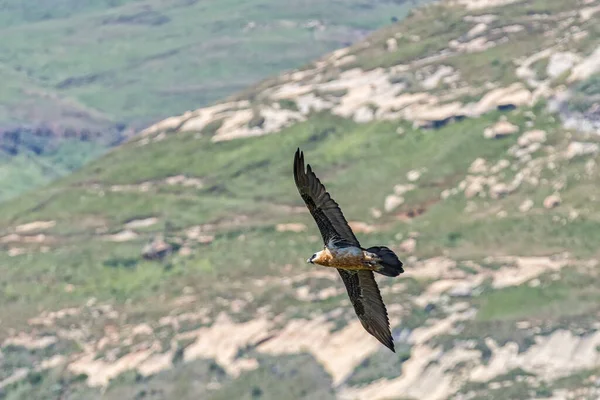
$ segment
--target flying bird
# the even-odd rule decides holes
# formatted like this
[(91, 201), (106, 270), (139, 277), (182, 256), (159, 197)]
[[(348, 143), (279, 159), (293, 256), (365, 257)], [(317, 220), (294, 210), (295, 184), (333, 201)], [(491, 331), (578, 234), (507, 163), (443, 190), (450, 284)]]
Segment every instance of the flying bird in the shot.
[(403, 264), (392, 250), (384, 246), (377, 246), (364, 249), (360, 244), (346, 220), (339, 206), (332, 198), (308, 164), (305, 169), (303, 152), (298, 148), (295, 154), (293, 169), (295, 183), (300, 194), (317, 225), (322, 237), (324, 245), (323, 250), (317, 252), (307, 259), (307, 263), (336, 268), (341, 277), (357, 316), (365, 330), (393, 352), (395, 352), (394, 343), (390, 331), (388, 315), (377, 284), (374, 277), (374, 272), (387, 276), (395, 277), (404, 272)]

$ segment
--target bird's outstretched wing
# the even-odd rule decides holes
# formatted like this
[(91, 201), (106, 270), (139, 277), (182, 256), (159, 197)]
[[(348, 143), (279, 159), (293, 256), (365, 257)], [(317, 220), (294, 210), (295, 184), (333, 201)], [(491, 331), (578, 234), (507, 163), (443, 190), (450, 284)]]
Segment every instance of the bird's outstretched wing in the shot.
[(295, 154), (293, 167), (295, 183), (301, 196), (314, 219), (319, 229), (324, 242), (326, 245), (332, 240), (338, 246), (361, 246), (348, 224), (338, 204), (334, 201), (326, 190), (324, 186), (316, 176), (308, 163), (306, 171), (304, 165), (304, 155), (298, 148)]
[(346, 287), (349, 297), (357, 315), (365, 330), (372, 335), (392, 351), (395, 352), (394, 342), (390, 332), (389, 321), (386, 308), (384, 304), (377, 284), (375, 280), (373, 272), (364, 270), (353, 272), (341, 269), (337, 269)]

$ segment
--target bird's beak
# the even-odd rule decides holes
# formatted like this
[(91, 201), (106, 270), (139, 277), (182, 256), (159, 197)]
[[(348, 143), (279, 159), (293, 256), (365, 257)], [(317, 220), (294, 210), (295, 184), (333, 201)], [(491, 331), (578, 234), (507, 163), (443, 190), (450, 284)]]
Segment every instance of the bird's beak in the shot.
[(308, 259), (307, 258), (306, 262), (312, 264), (313, 264), (313, 257), (312, 257)]

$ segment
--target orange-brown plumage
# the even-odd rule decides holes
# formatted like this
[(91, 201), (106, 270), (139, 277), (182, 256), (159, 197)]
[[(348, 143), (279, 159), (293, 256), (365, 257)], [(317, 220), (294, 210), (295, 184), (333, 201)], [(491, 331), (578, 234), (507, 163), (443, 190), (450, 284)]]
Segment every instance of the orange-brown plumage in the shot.
[(328, 267), (340, 268), (350, 270), (374, 270), (376, 269), (373, 263), (376, 259), (363, 250), (360, 255), (356, 255), (352, 254), (348, 255), (341, 251), (330, 250), (329, 248), (325, 247), (323, 251), (319, 252), (316, 257), (312, 259), (313, 263)]

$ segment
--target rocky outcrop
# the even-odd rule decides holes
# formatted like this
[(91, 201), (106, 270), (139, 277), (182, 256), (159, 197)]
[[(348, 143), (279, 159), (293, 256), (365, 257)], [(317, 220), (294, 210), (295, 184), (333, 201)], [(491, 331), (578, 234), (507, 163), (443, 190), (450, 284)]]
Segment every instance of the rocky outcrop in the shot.
[[(445, 61), (468, 53), (481, 52), (510, 40), (510, 35), (523, 34), (527, 20), (493, 29), (489, 25), (498, 18), (493, 15), (464, 17), (472, 26), (459, 37), (449, 42), (447, 51), (407, 63), (370, 69), (350, 67), (357, 57), (350, 53), (354, 48), (341, 49), (315, 63), (315, 67), (286, 73), (270, 84), (261, 86), (253, 96), (253, 102), (242, 100), (212, 106), (167, 119), (143, 131), (142, 136), (157, 138), (161, 133), (193, 131), (208, 134), (215, 141), (262, 135), (277, 132), (286, 127), (305, 120), (314, 112), (326, 111), (359, 123), (367, 123), (374, 120), (405, 120), (420, 128), (437, 128), (455, 120), (479, 116), (494, 110), (507, 110), (518, 107), (531, 106), (541, 98), (552, 98), (560, 88), (554, 88), (553, 81), (568, 73), (568, 82), (575, 82), (588, 77), (598, 69), (597, 50), (585, 58), (572, 50), (566, 51), (558, 45), (546, 48), (514, 62), (516, 81), (502, 84), (490, 82), (484, 87), (470, 88), (460, 70)], [(457, 4), (475, 9), (499, 6), (509, 2), (485, 0), (460, 0)], [(387, 38), (384, 42), (388, 53), (398, 51), (401, 45), (401, 35)], [(547, 30), (544, 35), (565, 35), (558, 42), (566, 39), (572, 32)], [(546, 60), (547, 64), (542, 77), (534, 69), (535, 64)], [(464, 102), (464, 96), (477, 96), (476, 101)], [(584, 14), (574, 17), (583, 20), (588, 14)], [(149, 142), (149, 138), (141, 139), (140, 144)], [(531, 15), (531, 23), (535, 24), (536, 17)], [(502, 60), (509, 65), (513, 60)], [(564, 21), (574, 23), (574, 19)]]

